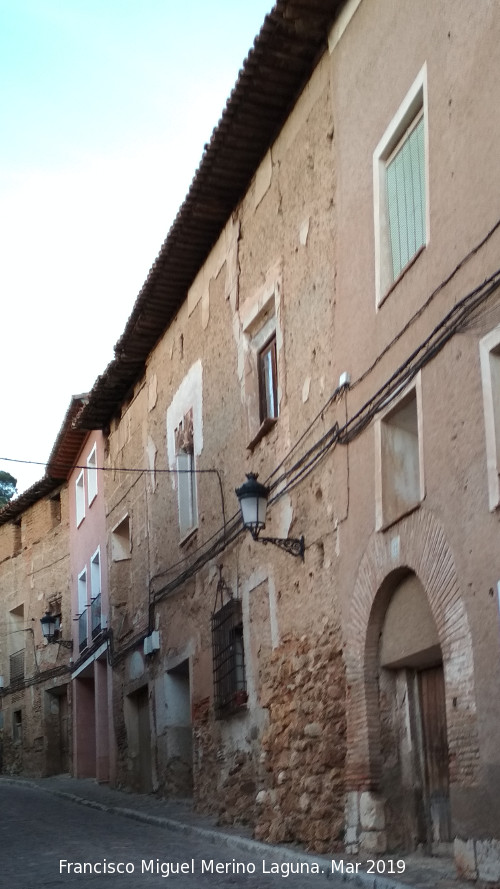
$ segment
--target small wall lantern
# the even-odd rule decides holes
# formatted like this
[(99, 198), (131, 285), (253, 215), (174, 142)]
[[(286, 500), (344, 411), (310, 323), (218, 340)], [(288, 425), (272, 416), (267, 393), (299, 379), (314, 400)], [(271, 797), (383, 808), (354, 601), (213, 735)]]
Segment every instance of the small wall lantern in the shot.
[(43, 635), (49, 644), (57, 644), (62, 646), (71, 650), (73, 648), (73, 644), (72, 640), (65, 640), (56, 638), (56, 633), (59, 629), (60, 623), (59, 617), (54, 615), (47, 611), (44, 616), (40, 620)]
[(290, 538), (284, 538), (264, 537), (260, 536), (260, 532), (265, 526), (265, 520), (269, 493), (269, 489), (257, 481), (259, 475), (252, 473), (248, 473), (246, 482), (235, 491), (239, 501), (243, 524), (250, 532), (254, 540), (259, 541), (265, 544), (271, 543), (283, 549), (287, 552), (304, 560), (305, 545), (303, 535), (300, 539)]

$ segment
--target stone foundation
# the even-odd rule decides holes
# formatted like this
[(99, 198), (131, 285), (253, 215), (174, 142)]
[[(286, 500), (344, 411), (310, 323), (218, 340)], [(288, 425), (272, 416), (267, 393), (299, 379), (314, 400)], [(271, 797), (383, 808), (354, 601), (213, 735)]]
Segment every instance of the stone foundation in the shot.
[(228, 750), (223, 745), (220, 726), (214, 718), (209, 698), (193, 705), (194, 786), (194, 800), (197, 809), (217, 814), (219, 824), (241, 823), (254, 825), (255, 821), (255, 801), (256, 793), (257, 751), (235, 750)]
[(469, 880), (477, 880), (489, 886), (495, 886), (500, 885), (500, 841), (496, 839), (488, 839), (476, 840), (472, 839), (464, 840), (456, 837), (454, 844), (455, 861), (459, 877)]
[(288, 637), (272, 654), (262, 676), (263, 704), (269, 710), (269, 725), (262, 738), (263, 787), (256, 796), (257, 812), (255, 835), (258, 839), (271, 843), (298, 842), (319, 853), (343, 849), (344, 827), (345, 697), (345, 685), (342, 655), (336, 630), (327, 627), (319, 638), (304, 636), (300, 638)]

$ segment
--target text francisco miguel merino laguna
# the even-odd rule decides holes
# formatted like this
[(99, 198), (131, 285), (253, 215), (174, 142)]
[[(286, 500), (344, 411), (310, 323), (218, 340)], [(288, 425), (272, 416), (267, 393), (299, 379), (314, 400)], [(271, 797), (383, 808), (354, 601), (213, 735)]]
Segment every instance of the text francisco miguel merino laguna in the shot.
[(59, 874), (132, 874), (136, 873), (158, 875), (167, 878), (182, 874), (204, 874), (208, 875), (221, 874), (276, 874), (287, 877), (293, 874), (314, 874), (341, 873), (356, 874), (361, 869), (369, 873), (381, 873), (380, 865), (383, 865), (383, 873), (402, 874), (406, 868), (404, 860), (381, 859), (380, 861), (368, 860), (364, 863), (332, 859), (329, 867), (327, 862), (310, 862), (296, 861), (272, 863), (262, 859), (260, 863), (232, 861), (220, 862), (213, 859), (190, 860), (182, 862), (164, 861), (157, 859), (141, 860), (140, 865), (129, 862), (113, 862), (106, 859), (96, 862), (79, 862), (59, 859)]

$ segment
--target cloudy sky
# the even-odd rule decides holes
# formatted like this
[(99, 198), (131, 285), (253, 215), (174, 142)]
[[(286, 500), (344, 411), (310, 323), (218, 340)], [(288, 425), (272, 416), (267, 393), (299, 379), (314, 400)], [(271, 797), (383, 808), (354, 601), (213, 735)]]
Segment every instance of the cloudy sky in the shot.
[(17, 477), (19, 493), (45, 474), (45, 466), (5, 460), (40, 462), (47, 460), (72, 395), (88, 391), (113, 356), (113, 348), (185, 194), (246, 55), (274, 0), (92, 0), (0, 0), (0, 367), (1, 373), (0, 468)]

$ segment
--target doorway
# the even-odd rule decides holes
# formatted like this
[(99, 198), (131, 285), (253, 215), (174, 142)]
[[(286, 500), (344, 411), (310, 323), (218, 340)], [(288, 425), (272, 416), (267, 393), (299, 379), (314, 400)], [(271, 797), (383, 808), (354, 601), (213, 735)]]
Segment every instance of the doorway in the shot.
[(139, 792), (148, 793), (152, 791), (152, 772), (151, 739), (148, 686), (144, 685), (133, 693), (128, 695), (125, 700), (126, 706), (125, 710), (128, 744), (129, 777), (131, 789)]
[(174, 796), (191, 796), (193, 789), (193, 750), (191, 708), (190, 671), (189, 660), (186, 659), (166, 672), (164, 678), (165, 686), (166, 720), (165, 734), (166, 740), (166, 759), (164, 777), (164, 787), (166, 794)]
[(442, 664), (418, 672), (418, 680), (420, 715), (422, 732), (422, 751), (425, 805), (427, 817), (427, 844), (436, 851), (436, 847), (442, 844), (451, 842), (451, 834), (449, 790), (448, 750), (445, 704), (445, 688), (443, 668)]
[(408, 574), (395, 588), (389, 600), (380, 636), (379, 651), (379, 702), (382, 778), (382, 791), (386, 801), (386, 825), (389, 848), (409, 851), (421, 846), (434, 853), (451, 841), (451, 827), (449, 793), (448, 748), (444, 673), (440, 646), (436, 626), (422, 585), (414, 574)]

